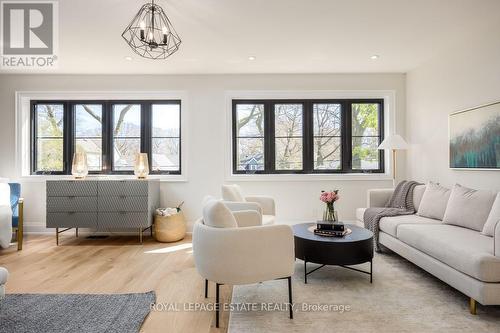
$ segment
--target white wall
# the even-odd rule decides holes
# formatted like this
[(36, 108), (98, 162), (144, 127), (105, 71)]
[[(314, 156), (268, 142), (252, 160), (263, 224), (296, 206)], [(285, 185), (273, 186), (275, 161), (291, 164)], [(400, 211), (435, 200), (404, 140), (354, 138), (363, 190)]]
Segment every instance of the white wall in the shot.
[(494, 101), (500, 101), (500, 44), (497, 39), (500, 34), (500, 24), (496, 24), (473, 40), (463, 40), (461, 44), (443, 54), (438, 55), (430, 61), (407, 73), (407, 128), (408, 138), (413, 147), (408, 151), (407, 166), (407, 173), (409, 177), (422, 181), (438, 181), (448, 186), (458, 183), (475, 188), (500, 190), (500, 171), (461, 171), (448, 169), (448, 115), (453, 112)]
[[(15, 91), (143, 91), (184, 90), (188, 92), (189, 108), (189, 116), (188, 133), (189, 137), (188, 166), (188, 181), (175, 183), (166, 182), (161, 185), (162, 205), (172, 205), (184, 200), (187, 218), (191, 223), (201, 213), (201, 200), (205, 194), (220, 195), (220, 186), (225, 180), (226, 107), (225, 92), (237, 90), (394, 90), (396, 95), (397, 131), (404, 135), (405, 119), (405, 74), (340, 74), (338, 75), (207, 75), (159, 76), (145, 75), (141, 76), (47, 75), (0, 75), (0, 132), (2, 136), (0, 143), (0, 176), (13, 178), (16, 174), (14, 141), (15, 135)], [(365, 206), (366, 190), (370, 188), (389, 187), (393, 184), (387, 180), (351, 181), (342, 180), (316, 181), (240, 182), (247, 194), (267, 194), (276, 197), (279, 220), (284, 223), (317, 218), (321, 216), (322, 206), (318, 199), (318, 193), (323, 189), (340, 189), (342, 198), (337, 205), (341, 219), (353, 219), (356, 207)], [(27, 230), (38, 230), (45, 225), (45, 187), (43, 182), (33, 182), (22, 179)], [(398, 173), (403, 177), (405, 169), (404, 159), (400, 158)]]

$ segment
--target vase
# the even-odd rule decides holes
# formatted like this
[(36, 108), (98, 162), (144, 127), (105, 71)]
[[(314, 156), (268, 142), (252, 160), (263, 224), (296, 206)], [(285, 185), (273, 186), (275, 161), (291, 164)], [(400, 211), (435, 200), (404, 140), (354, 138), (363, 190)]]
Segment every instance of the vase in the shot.
[(337, 212), (335, 211), (333, 203), (331, 204), (327, 204), (325, 210), (323, 214), (323, 221), (336, 222), (338, 221), (337, 216)]

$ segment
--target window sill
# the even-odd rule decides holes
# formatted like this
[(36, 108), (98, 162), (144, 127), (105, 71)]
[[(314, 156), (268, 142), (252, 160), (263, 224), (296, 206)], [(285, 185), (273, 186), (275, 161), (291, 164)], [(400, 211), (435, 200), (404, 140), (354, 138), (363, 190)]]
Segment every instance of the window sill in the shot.
[(373, 174), (351, 173), (346, 173), (342, 174), (231, 174), (225, 178), (228, 181), (251, 181), (255, 182), (260, 181), (330, 181), (334, 180), (341, 181), (392, 181), (392, 176), (386, 173), (382, 174)]
[[(74, 177), (71, 175), (26, 175), (20, 177), (20, 182), (44, 182), (48, 180), (74, 180)], [(183, 175), (149, 175), (147, 179), (157, 180), (157, 178), (161, 182), (188, 182), (187, 178)], [(110, 180), (133, 179), (138, 179), (132, 175), (89, 175), (84, 179), (89, 180)]]

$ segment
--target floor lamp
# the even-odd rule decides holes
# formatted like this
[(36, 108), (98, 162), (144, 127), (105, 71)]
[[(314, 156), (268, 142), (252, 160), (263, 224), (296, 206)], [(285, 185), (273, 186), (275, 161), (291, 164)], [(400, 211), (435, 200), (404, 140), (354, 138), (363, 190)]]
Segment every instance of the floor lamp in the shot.
[(379, 146), (378, 149), (383, 150), (392, 150), (392, 161), (393, 181), (393, 188), (396, 184), (396, 150), (404, 150), (408, 149), (408, 144), (401, 136), (396, 134), (392, 134), (387, 137), (383, 141)]

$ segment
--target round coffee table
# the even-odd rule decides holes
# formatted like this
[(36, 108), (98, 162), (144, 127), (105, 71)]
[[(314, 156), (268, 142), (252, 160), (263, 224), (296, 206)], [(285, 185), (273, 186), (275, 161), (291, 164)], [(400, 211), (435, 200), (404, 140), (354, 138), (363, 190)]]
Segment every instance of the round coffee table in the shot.
[[(307, 283), (307, 276), (317, 270), (327, 265), (333, 265), (342, 267), (370, 275), (370, 283), (372, 283), (373, 271), (372, 267), (373, 251), (373, 233), (367, 229), (350, 224), (346, 224), (345, 227), (351, 229), (351, 233), (343, 237), (327, 237), (315, 235), (312, 230), (317, 223), (301, 223), (293, 226), (295, 249), (295, 257), (304, 261), (304, 282)], [(370, 261), (370, 270), (369, 272), (348, 266), (351, 265), (356, 265)], [(307, 271), (307, 263), (314, 263), (322, 265), (308, 272)]]

